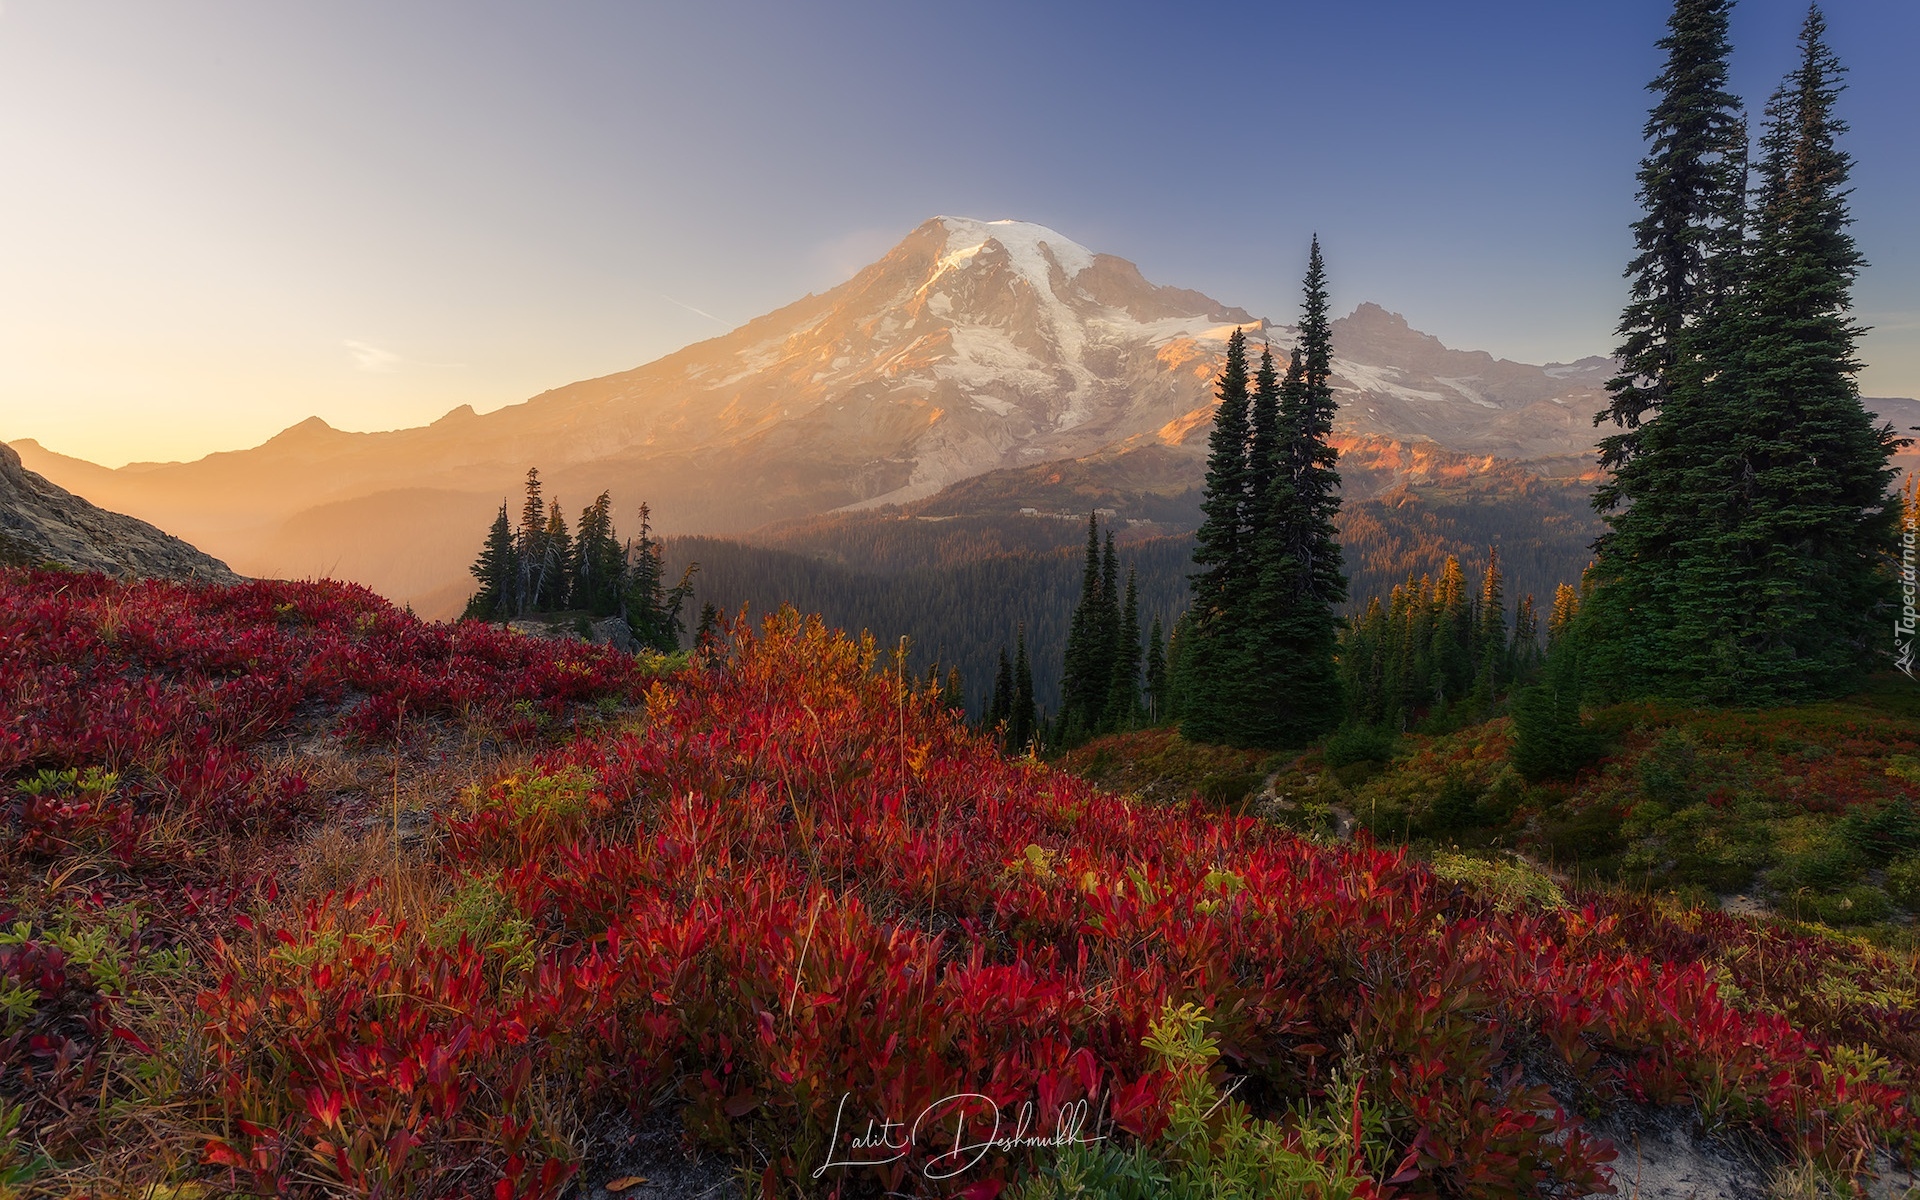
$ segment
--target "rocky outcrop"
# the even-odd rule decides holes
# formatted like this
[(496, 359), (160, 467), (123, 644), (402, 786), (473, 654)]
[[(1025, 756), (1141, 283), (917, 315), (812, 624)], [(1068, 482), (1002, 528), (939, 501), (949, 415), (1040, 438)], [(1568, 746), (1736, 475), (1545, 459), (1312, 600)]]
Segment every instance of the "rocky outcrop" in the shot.
[(233, 583), (242, 580), (226, 564), (146, 522), (100, 508), (25, 468), (17, 451), (0, 442), (0, 561), (10, 565), (51, 565), (116, 575)]
[(551, 640), (570, 640), (585, 641), (595, 645), (607, 645), (624, 652), (634, 652), (640, 647), (627, 623), (617, 615), (594, 621), (581, 614), (558, 613), (554, 614), (538, 614), (514, 619), (506, 623), (510, 630), (530, 636)]

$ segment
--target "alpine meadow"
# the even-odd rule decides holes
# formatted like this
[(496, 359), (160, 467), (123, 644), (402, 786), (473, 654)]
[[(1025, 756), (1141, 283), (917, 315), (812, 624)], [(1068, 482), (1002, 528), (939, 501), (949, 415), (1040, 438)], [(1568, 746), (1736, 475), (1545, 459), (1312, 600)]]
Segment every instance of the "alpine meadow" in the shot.
[[(1912, 1200), (1920, 1195), (1920, 685), (1914, 681), (1920, 408), (1920, 374), (1920, 275), (1909, 252), (1918, 13), (1768, 0), (1644, 0), (1608, 6), (1238, 6), (1192, 21), (1129, 7), (571, 6), (566, 9), (342, 6), (73, 10), (27, 1), (0, 9), (0, 134), (23, 166), (0, 229), (0, 985), (0, 1200), (864, 1198), (987, 1200)], [(1199, 283), (1178, 287), (1049, 227), (1057, 219)], [(936, 204), (1032, 211), (1050, 222), (925, 214)]]

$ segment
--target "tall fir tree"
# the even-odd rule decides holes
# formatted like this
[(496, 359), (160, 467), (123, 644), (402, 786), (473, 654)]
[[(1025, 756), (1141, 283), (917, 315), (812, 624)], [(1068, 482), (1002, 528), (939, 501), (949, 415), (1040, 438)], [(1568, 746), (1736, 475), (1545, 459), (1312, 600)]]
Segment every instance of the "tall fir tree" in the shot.
[(1571, 630), (1550, 651), (1540, 681), (1517, 692), (1512, 699), (1511, 745), (1508, 758), (1518, 774), (1531, 781), (1570, 775), (1592, 762), (1601, 750), (1601, 736), (1581, 721), (1580, 702), (1584, 689), (1581, 678), (1582, 640), (1577, 631)]
[(577, 565), (575, 560), (573, 539), (569, 532), (561, 503), (557, 497), (549, 505), (546, 525), (542, 539), (543, 560), (539, 595), (536, 600), (536, 608), (545, 611), (561, 610), (567, 607), (573, 588)]
[(1149, 631), (1144, 670), (1144, 682), (1146, 701), (1146, 714), (1149, 722), (1157, 724), (1170, 718), (1169, 673), (1169, 662), (1161, 618), (1156, 614)]
[(526, 475), (525, 493), (516, 543), (516, 559), (518, 570), (514, 608), (516, 614), (533, 611), (543, 590), (543, 570), (546, 560), (544, 541), (547, 521), (538, 469), (530, 466)]
[(640, 535), (628, 544), (622, 614), (640, 646), (664, 653), (680, 650), (680, 637), (683, 630), (681, 611), (692, 590), (692, 579), (698, 564), (690, 564), (678, 584), (670, 588), (665, 585), (663, 546), (652, 535), (649, 506), (643, 503), (639, 508)]
[(1649, 147), (1638, 174), (1642, 217), (1633, 225), (1636, 253), (1627, 270), (1631, 292), (1619, 326), (1621, 373), (1609, 382), (1610, 403), (1594, 419), (1617, 427), (1600, 442), (1600, 462), (1612, 474), (1596, 491), (1594, 503), (1610, 527), (1597, 543), (1599, 596), (1586, 618), (1594, 630), (1585, 659), (1589, 677), (1604, 690), (1620, 693), (1653, 689), (1680, 654), (1692, 652), (1675, 635), (1682, 613), (1676, 587), (1683, 560), (1699, 553), (1697, 538), (1711, 522), (1724, 522), (1722, 492), (1707, 461), (1732, 412), (1726, 409), (1739, 355), (1730, 328), (1744, 266), (1746, 127), (1739, 100), (1728, 91), (1728, 19), (1733, 0), (1676, 0), (1660, 48), (1667, 52), (1662, 72), (1648, 87), (1657, 96), (1643, 131)]
[(711, 653), (719, 647), (724, 634), (721, 620), (715, 603), (710, 600), (703, 604), (699, 613), (694, 639), (694, 648), (704, 653)]
[(1007, 747), (1010, 752), (1021, 753), (1031, 746), (1038, 731), (1038, 723), (1031, 666), (1025, 635), (1024, 622), (1017, 627), (1012, 710), (1008, 722)]
[(625, 556), (615, 530), (610, 493), (603, 491), (593, 504), (582, 510), (576, 528), (573, 550), (574, 570), (571, 604), (598, 618), (619, 612), (624, 581)]
[(1472, 611), (1463, 568), (1457, 557), (1449, 555), (1432, 593), (1432, 640), (1433, 700), (1439, 702), (1459, 698), (1469, 689), (1473, 675), (1472, 648)]
[(1543, 659), (1540, 643), (1539, 621), (1533, 594), (1527, 593), (1517, 606), (1509, 656), (1515, 683), (1529, 682), (1538, 672)]
[(1058, 724), (1062, 736), (1070, 741), (1092, 734), (1097, 728), (1110, 685), (1111, 663), (1111, 634), (1107, 625), (1098, 512), (1090, 512), (1080, 597), (1070, 622), (1063, 666), (1061, 704)]
[[(1595, 424), (1610, 420), (1622, 430), (1602, 442), (1602, 465), (1614, 470), (1632, 459), (1640, 441), (1634, 430), (1665, 404), (1686, 331), (1712, 314), (1717, 267), (1737, 256), (1744, 208), (1746, 127), (1740, 100), (1728, 90), (1728, 21), (1734, 0), (1676, 0), (1659, 48), (1667, 52), (1662, 72), (1647, 88), (1658, 96), (1642, 132), (1650, 148), (1637, 174), (1643, 215), (1633, 226), (1636, 253), (1626, 272), (1632, 295), (1619, 323), (1621, 373), (1608, 383), (1609, 407), (1596, 416)], [(1602, 493), (1608, 508), (1631, 497)]]
[(1265, 713), (1264, 730), (1249, 743), (1277, 747), (1300, 745), (1339, 724), (1344, 704), (1336, 653), (1342, 622), (1336, 610), (1349, 594), (1335, 522), (1340, 505), (1337, 453), (1330, 440), (1337, 409), (1331, 386), (1333, 353), (1325, 261), (1316, 235), (1311, 241), (1295, 353), (1280, 392), (1277, 441), (1264, 521), (1268, 524), (1257, 553), (1262, 600), (1248, 619), (1257, 665), (1253, 679), (1263, 687), (1252, 710)]
[(1217, 397), (1202, 504), (1203, 519), (1195, 535), (1194, 563), (1201, 569), (1189, 577), (1193, 601), (1183, 617), (1174, 683), (1182, 735), (1193, 742), (1221, 743), (1241, 738), (1249, 682), (1244, 643), (1244, 601), (1256, 575), (1248, 497), (1252, 472), (1249, 464), (1250, 396), (1244, 332), (1237, 327), (1229, 337), (1224, 366), (1216, 386)]
[(1248, 472), (1246, 521), (1250, 531), (1268, 510), (1271, 482), (1276, 472), (1282, 469), (1280, 411), (1282, 398), (1280, 380), (1276, 370), (1270, 344), (1263, 346), (1259, 367), (1254, 379), (1249, 408), (1249, 427), (1247, 461)]
[(1571, 628), (1580, 608), (1580, 592), (1572, 585), (1565, 582), (1558, 584), (1548, 621), (1547, 632), (1549, 650), (1561, 640)]
[[(1267, 748), (1301, 745), (1339, 723), (1343, 701), (1336, 654), (1341, 623), (1334, 607), (1346, 599), (1347, 587), (1334, 521), (1339, 506), (1337, 456), (1330, 439), (1335, 408), (1331, 387), (1331, 327), (1323, 257), (1316, 237), (1311, 245), (1297, 345), (1285, 382), (1275, 380), (1270, 357), (1264, 360), (1260, 390), (1274, 400), (1273, 436), (1264, 440), (1265, 462), (1251, 460), (1257, 430), (1248, 434), (1242, 509), (1245, 523), (1236, 548), (1246, 565), (1229, 572), (1220, 613), (1199, 643), (1208, 655), (1202, 698), (1191, 699), (1182, 732), (1191, 738)], [(1249, 499), (1257, 490), (1261, 501), (1256, 509)]]
[(1473, 651), (1476, 687), (1489, 699), (1506, 687), (1511, 674), (1509, 645), (1505, 614), (1504, 579), (1500, 567), (1497, 547), (1490, 547), (1476, 609)]
[(985, 722), (986, 728), (998, 731), (1004, 737), (1006, 730), (1005, 726), (1011, 716), (1013, 704), (1013, 671), (1006, 647), (1002, 644), (999, 651), (994, 687)]
[(1237, 327), (1229, 336), (1224, 366), (1216, 388), (1217, 404), (1210, 440), (1202, 506), (1203, 519), (1195, 535), (1194, 561), (1202, 569), (1193, 579), (1195, 606), (1203, 623), (1226, 611), (1240, 595), (1252, 571), (1246, 542), (1249, 529), (1247, 503), (1250, 475), (1248, 456), (1250, 395), (1244, 332)]
[(479, 589), (469, 602), (465, 616), (479, 619), (496, 619), (510, 616), (518, 581), (517, 554), (506, 502), (504, 498), (477, 559), (469, 571), (479, 584)]
[(1133, 727), (1140, 717), (1141, 655), (1136, 573), (1129, 567), (1115, 642), (1111, 682), (1104, 725), (1110, 731), (1123, 730)]
[(1348, 598), (1348, 583), (1334, 523), (1340, 506), (1337, 452), (1330, 443), (1337, 407), (1331, 384), (1333, 354), (1329, 302), (1323, 256), (1316, 235), (1311, 244), (1299, 337), (1301, 386), (1296, 408), (1282, 414), (1293, 484), (1303, 508), (1304, 522), (1294, 533), (1290, 550), (1303, 573), (1302, 585), (1310, 599), (1330, 612)]

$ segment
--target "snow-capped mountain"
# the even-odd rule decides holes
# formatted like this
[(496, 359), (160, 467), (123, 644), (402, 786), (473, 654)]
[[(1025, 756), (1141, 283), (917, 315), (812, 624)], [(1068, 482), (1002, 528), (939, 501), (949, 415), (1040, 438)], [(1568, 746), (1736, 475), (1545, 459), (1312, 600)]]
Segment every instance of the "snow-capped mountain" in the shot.
[[(137, 464), (112, 472), (18, 442), (28, 465), (68, 487), (182, 535), (252, 575), (332, 574), (360, 580), (434, 613), (448, 608), (487, 517), (534, 464), (570, 512), (608, 488), (623, 513), (645, 499), (666, 532), (739, 533), (776, 519), (915, 501), (983, 473), (1154, 445), (1198, 482), (1224, 341), (1236, 326), (1285, 357), (1295, 332), (1193, 291), (1148, 283), (1133, 264), (1035, 224), (936, 216), (847, 282), (634, 370), (569, 385), (484, 416), (462, 407), (426, 427), (373, 434), (342, 433), (313, 418), (252, 449), (181, 464)], [(1544, 472), (1575, 473), (1587, 462), (1608, 359), (1537, 367), (1449, 349), (1379, 307), (1364, 305), (1334, 326), (1341, 431), (1537, 463)]]

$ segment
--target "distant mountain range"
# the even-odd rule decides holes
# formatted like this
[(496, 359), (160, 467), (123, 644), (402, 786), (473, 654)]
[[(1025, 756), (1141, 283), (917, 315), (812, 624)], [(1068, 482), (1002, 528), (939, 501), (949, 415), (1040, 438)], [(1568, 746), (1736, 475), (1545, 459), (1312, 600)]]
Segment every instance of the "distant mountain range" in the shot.
[[(534, 465), (571, 514), (609, 489), (630, 533), (637, 504), (648, 501), (660, 531), (776, 542), (795, 520), (834, 520), (894, 505), (925, 518), (962, 514), (1028, 518), (1100, 504), (1151, 533), (1191, 529), (1225, 337), (1237, 326), (1284, 357), (1296, 332), (1193, 291), (1150, 284), (1128, 260), (1091, 251), (1039, 225), (939, 217), (927, 221), (850, 281), (631, 371), (571, 384), (482, 416), (463, 406), (428, 426), (372, 434), (341, 432), (312, 417), (254, 448), (183, 463), (138, 463), (114, 470), (55, 454), (28, 440), (13, 443), (27, 466), (68, 488), (181, 535), (249, 575), (353, 578), (432, 617), (456, 613), (473, 585), (464, 571), (503, 496), (516, 508), (525, 470)], [(1405, 487), (1463, 487), (1473, 478), (1504, 480), (1502, 496), (1534, 486), (1582, 491), (1593, 481), (1593, 418), (1614, 365), (1604, 357), (1536, 367), (1449, 348), (1378, 306), (1366, 303), (1333, 325), (1341, 445), (1350, 508)], [(1920, 424), (1920, 404), (1875, 402), (1901, 426)]]

